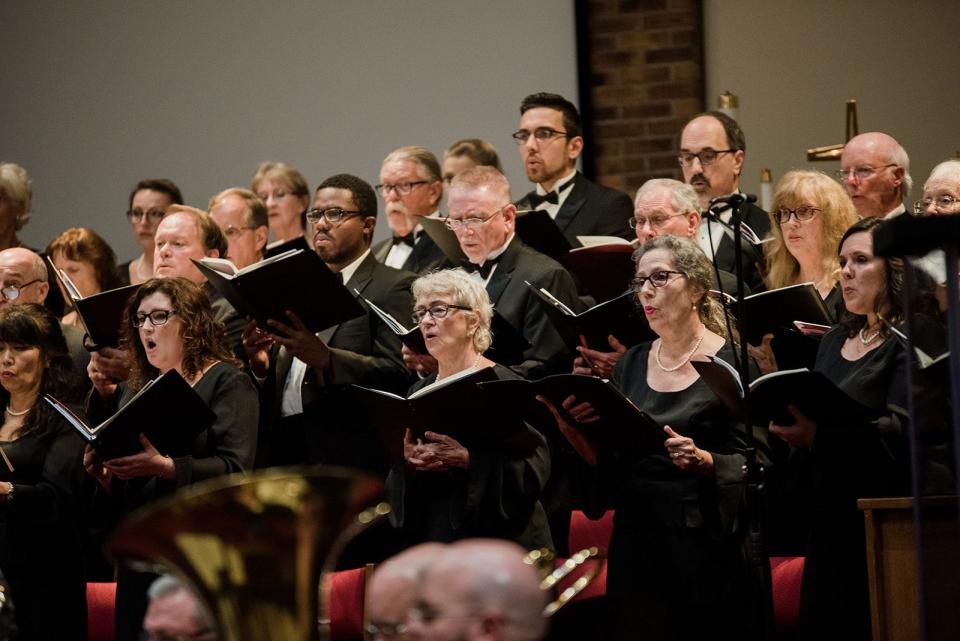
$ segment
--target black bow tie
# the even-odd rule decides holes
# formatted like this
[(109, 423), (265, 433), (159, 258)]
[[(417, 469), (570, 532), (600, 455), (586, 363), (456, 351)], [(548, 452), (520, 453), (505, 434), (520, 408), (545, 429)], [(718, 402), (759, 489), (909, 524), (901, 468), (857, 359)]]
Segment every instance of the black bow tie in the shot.
[(576, 178), (574, 178), (559, 186), (555, 189), (543, 195), (533, 192), (528, 196), (529, 206), (533, 209), (535, 209), (544, 203), (557, 204), (559, 203), (559, 195), (573, 184)]
[(392, 245), (396, 245), (402, 243), (414, 248), (416, 242), (417, 236), (416, 232), (411, 232), (404, 236), (400, 236), (394, 235), (392, 239)]
[(498, 257), (497, 259), (487, 259), (482, 266), (471, 262), (467, 260), (462, 261), (461, 266), (469, 273), (477, 272), (483, 279), (487, 279), (498, 261)]

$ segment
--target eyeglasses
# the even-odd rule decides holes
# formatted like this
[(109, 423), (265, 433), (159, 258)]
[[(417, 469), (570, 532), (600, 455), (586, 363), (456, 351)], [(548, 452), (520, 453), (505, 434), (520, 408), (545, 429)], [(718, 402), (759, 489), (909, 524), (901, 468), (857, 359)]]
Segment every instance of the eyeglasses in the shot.
[(132, 327), (139, 328), (146, 324), (148, 318), (151, 325), (155, 327), (166, 324), (171, 316), (177, 313), (173, 310), (154, 310), (148, 313), (137, 313), (132, 320)]
[(224, 234), (230, 241), (235, 239), (246, 230), (252, 230), (256, 228), (249, 226), (236, 227), (231, 225), (222, 230)]
[(726, 153), (733, 153), (737, 150), (730, 149), (722, 150), (705, 149), (697, 153), (681, 151), (678, 157), (679, 164), (683, 166), (688, 167), (693, 164), (694, 159), (698, 159), (702, 167), (715, 163), (719, 155)]
[(816, 214), (822, 211), (822, 209), (805, 205), (803, 205), (795, 209), (782, 207), (772, 214), (777, 223), (782, 225), (788, 222), (792, 215), (797, 222), (803, 223), (808, 221), (813, 218)]
[(364, 215), (363, 211), (351, 211), (336, 207), (322, 209), (312, 209), (306, 212), (306, 220), (313, 225), (317, 225), (323, 220), (330, 224), (335, 225), (341, 223), (346, 217), (357, 215)]
[(134, 208), (126, 212), (126, 215), (132, 223), (140, 223), (145, 214), (149, 222), (154, 223), (159, 222), (165, 216), (165, 210), (161, 208), (151, 208), (145, 211), (140, 208)]
[(935, 198), (931, 197), (927, 197), (915, 202), (913, 206), (913, 212), (916, 214), (925, 214), (930, 207), (933, 207), (936, 213), (953, 213), (960, 208), (960, 199), (950, 195), (942, 195)]
[(35, 279), (21, 285), (13, 284), (5, 284), (0, 290), (0, 292), (6, 300), (11, 301), (18, 299), (23, 289), (31, 285), (39, 282), (43, 282), (42, 279)]
[(427, 308), (415, 308), (411, 317), (415, 324), (419, 325), (425, 319), (428, 314), (435, 320), (441, 320), (445, 318), (452, 309), (468, 311), (472, 311), (471, 307), (461, 305), (444, 303), (436, 303)]
[(382, 638), (389, 639), (395, 638), (404, 634), (409, 627), (403, 623), (394, 624), (382, 623), (371, 623), (366, 626), (365, 630), (372, 639)]
[(164, 632), (142, 631), (138, 637), (139, 641), (206, 641), (213, 638), (213, 630), (207, 629), (191, 633), (169, 634)]
[(415, 187), (429, 183), (431, 181), (422, 180), (420, 181), (403, 182), (394, 184), (389, 184), (385, 183), (376, 185), (375, 188), (381, 197), (385, 197), (390, 191), (394, 191), (397, 194), (402, 196), (409, 195)]
[(444, 221), (445, 226), (449, 229), (456, 231), (465, 229), (470, 230), (477, 230), (481, 225), (485, 224), (502, 212), (506, 205), (505, 205), (489, 216), (483, 217), (473, 216), (465, 218), (460, 218), (456, 219), (448, 217)]
[(680, 214), (654, 216), (649, 218), (641, 216), (637, 217), (632, 217), (627, 220), (628, 227), (642, 229), (648, 222), (652, 229), (659, 230), (672, 218), (687, 215), (680, 212)]
[(876, 173), (884, 169), (899, 166), (895, 164), (888, 164), (880, 167), (864, 166), (837, 170), (835, 173), (836, 178), (842, 183), (849, 178), (853, 180), (860, 181), (868, 179)]
[(656, 288), (664, 287), (670, 280), (670, 275), (677, 275), (686, 277), (685, 273), (677, 271), (661, 270), (650, 274), (649, 276), (636, 276), (633, 282), (635, 291), (640, 291), (648, 281)]
[(270, 193), (265, 192), (256, 194), (260, 199), (266, 203), (272, 198), (274, 200), (281, 200), (286, 197), (292, 195), (292, 192), (280, 190)]
[(541, 142), (548, 141), (558, 136), (569, 137), (568, 132), (556, 130), (549, 127), (537, 127), (531, 133), (529, 130), (521, 129), (510, 135), (518, 145), (523, 145), (528, 141), (531, 135), (535, 138), (537, 142)]

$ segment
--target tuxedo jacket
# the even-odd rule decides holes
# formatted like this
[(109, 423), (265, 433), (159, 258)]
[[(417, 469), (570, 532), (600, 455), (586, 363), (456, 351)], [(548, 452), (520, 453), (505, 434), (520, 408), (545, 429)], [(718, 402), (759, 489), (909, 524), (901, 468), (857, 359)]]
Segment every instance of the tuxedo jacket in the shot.
[[(632, 199), (625, 193), (599, 185), (577, 172), (569, 194), (558, 211), (555, 222), (573, 247), (580, 246), (576, 236), (616, 236), (631, 240), (636, 236), (634, 230), (628, 226), (627, 220), (633, 216), (634, 210)], [(529, 199), (533, 190), (516, 203), (519, 209), (529, 209)]]
[[(745, 242), (742, 260), (744, 277), (746, 285), (756, 293), (764, 289), (761, 275), (755, 263), (763, 261), (763, 248), (755, 247)], [(735, 257), (735, 248), (733, 240), (722, 225), (711, 223), (711, 233), (723, 235), (717, 249), (715, 260), (717, 267), (732, 274), (736, 274)], [(768, 214), (759, 207), (752, 203), (744, 203), (741, 207), (741, 216), (743, 221), (762, 239), (770, 233), (770, 222)]]
[(572, 356), (561, 336), (530, 289), (525, 285), (525, 281), (548, 290), (557, 298), (578, 313), (583, 308), (577, 296), (577, 287), (572, 277), (559, 263), (525, 245), (516, 234), (501, 256), (486, 288), (491, 301), (497, 311), (515, 328), (519, 331), (531, 346), (524, 354), (524, 361), (510, 368), (522, 376), (533, 379), (569, 370)]
[[(419, 275), (435, 270), (452, 266), (440, 248), (425, 232), (421, 231), (411, 253), (401, 267), (402, 270)], [(392, 236), (373, 245), (371, 251), (378, 262), (384, 263), (393, 245)]]
[[(379, 471), (386, 465), (385, 451), (363, 410), (353, 400), (351, 384), (404, 394), (411, 381), (410, 375), (402, 360), (400, 339), (368, 309), (365, 314), (323, 331), (319, 336), (331, 350), (331, 366), (325, 373), (308, 366), (301, 389), (307, 433), (307, 462), (346, 465)], [(408, 318), (413, 308), (410, 287), (416, 275), (379, 264), (371, 253), (361, 263), (345, 285), (351, 293), (355, 289), (397, 319)], [(283, 389), (294, 358), (284, 347), (271, 353), (271, 368), (262, 386), (261, 398), (266, 402), (274, 426), (278, 422)]]

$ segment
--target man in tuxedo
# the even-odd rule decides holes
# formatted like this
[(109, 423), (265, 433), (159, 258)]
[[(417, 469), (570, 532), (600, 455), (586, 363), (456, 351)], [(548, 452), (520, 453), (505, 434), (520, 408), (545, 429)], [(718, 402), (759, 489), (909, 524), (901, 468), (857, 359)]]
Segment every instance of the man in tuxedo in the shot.
[[(301, 463), (325, 463), (357, 467), (385, 475), (387, 465), (386, 452), (363, 411), (354, 401), (349, 385), (354, 384), (403, 394), (409, 381), (400, 354), (400, 339), (370, 311), (361, 316), (314, 334), (291, 312), (287, 323), (271, 321), (268, 328), (249, 323), (244, 334), (244, 344), (253, 374), (262, 386), (262, 452), (258, 452), (259, 466)], [(413, 306), (410, 288), (414, 275), (378, 263), (369, 249), (377, 220), (377, 203), (374, 191), (367, 183), (352, 175), (338, 174), (326, 179), (317, 189), (307, 219), (311, 227), (311, 240), (318, 255), (331, 270), (340, 274), (348, 291), (357, 291), (396, 318), (408, 318)]]
[(388, 266), (422, 275), (448, 263), (442, 251), (424, 231), (418, 220), (421, 217), (439, 215), (439, 204), (443, 194), (441, 168), (435, 156), (427, 148), (416, 146), (406, 146), (391, 152), (383, 161), (377, 190), (383, 198), (387, 221), (393, 233), (391, 237), (376, 244), (372, 250), (376, 260)]
[[(693, 186), (698, 195), (701, 212), (706, 213), (712, 199), (739, 193), (739, 181), (745, 158), (745, 137), (737, 122), (722, 112), (712, 111), (696, 115), (685, 124), (680, 137), (679, 159), (685, 182)], [(735, 273), (735, 250), (732, 231), (727, 227), (731, 217), (729, 205), (719, 204), (713, 208), (720, 222), (707, 215), (702, 216), (697, 237), (700, 246), (721, 270)], [(763, 261), (762, 250), (745, 241), (743, 245), (743, 268), (746, 284), (754, 290), (762, 288), (762, 276), (757, 264)], [(744, 203), (740, 208), (741, 218), (761, 240), (769, 234), (770, 226), (768, 214), (752, 203)]]
[(221, 229), (227, 240), (227, 256), (239, 270), (262, 260), (265, 254), (269, 231), (268, 213), (265, 203), (251, 191), (243, 188), (230, 188), (219, 193), (211, 198), (208, 207), (209, 214)]
[(906, 212), (904, 202), (909, 194), (913, 182), (909, 172), (909, 157), (901, 145), (889, 135), (879, 132), (868, 132), (854, 137), (845, 144), (841, 157), (841, 168), (837, 174), (854, 203), (860, 217), (875, 217), (890, 218)]
[[(657, 236), (670, 235), (696, 239), (700, 224), (699, 200), (696, 191), (688, 184), (673, 179), (651, 179), (644, 183), (636, 193), (634, 215), (630, 223), (634, 227), (637, 238), (641, 244)], [(611, 379), (614, 367), (627, 348), (612, 334), (608, 339), (611, 351), (607, 352), (590, 349), (586, 347), (577, 347), (580, 354), (574, 361), (574, 374), (595, 375)], [(730, 295), (736, 295), (736, 279), (734, 275), (720, 270), (715, 276), (714, 287)], [(630, 285), (625, 284), (624, 290)]]
[(566, 369), (569, 353), (562, 338), (525, 282), (546, 290), (575, 311), (579, 311), (580, 306), (573, 277), (557, 262), (529, 248), (515, 233), (516, 206), (511, 203), (509, 183), (504, 175), (492, 167), (476, 166), (453, 177), (448, 196), (448, 225), (456, 234), (461, 247), (468, 260), (464, 267), (483, 283), (497, 312), (511, 325), (518, 330), (530, 345), (523, 353), (521, 362), (509, 365), (523, 377), (537, 378)]
[(576, 170), (576, 162), (583, 149), (584, 143), (579, 112), (573, 104), (560, 95), (547, 93), (535, 93), (524, 98), (520, 106), (520, 127), (512, 136), (518, 145), (527, 178), (537, 186), (516, 203), (519, 209), (541, 209), (547, 211), (572, 246), (579, 247), (577, 236), (614, 236), (630, 238), (632, 231), (623, 224), (633, 211), (629, 196), (621, 192), (601, 186), (589, 180)]

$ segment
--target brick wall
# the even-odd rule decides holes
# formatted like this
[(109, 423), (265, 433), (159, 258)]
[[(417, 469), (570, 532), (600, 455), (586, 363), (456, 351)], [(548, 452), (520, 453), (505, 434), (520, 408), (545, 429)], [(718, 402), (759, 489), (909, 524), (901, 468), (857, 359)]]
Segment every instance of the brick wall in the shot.
[(587, 0), (587, 36), (589, 51), (589, 85), (592, 110), (591, 135), (596, 181), (632, 194), (647, 179), (655, 177), (682, 177), (676, 158), (676, 142), (682, 122), (704, 108), (703, 85), (701, 0)]

